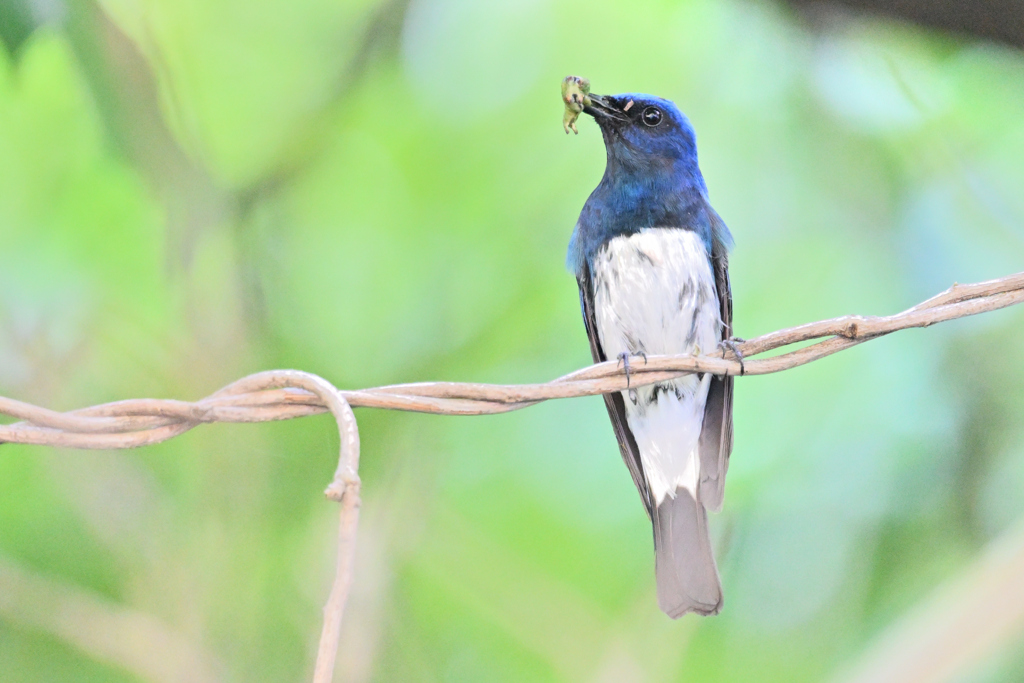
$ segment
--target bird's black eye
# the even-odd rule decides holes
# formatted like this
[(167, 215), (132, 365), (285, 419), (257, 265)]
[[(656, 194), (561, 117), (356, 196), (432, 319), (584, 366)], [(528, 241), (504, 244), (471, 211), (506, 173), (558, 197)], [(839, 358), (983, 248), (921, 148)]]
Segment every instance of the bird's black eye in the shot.
[(654, 106), (650, 106), (645, 109), (642, 114), (641, 117), (644, 124), (650, 127), (655, 127), (661, 123), (663, 116), (661, 110)]

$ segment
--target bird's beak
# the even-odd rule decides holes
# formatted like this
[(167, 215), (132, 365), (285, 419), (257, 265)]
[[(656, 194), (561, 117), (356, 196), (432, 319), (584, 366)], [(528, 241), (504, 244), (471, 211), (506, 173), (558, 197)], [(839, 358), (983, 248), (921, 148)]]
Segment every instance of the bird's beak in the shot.
[(590, 104), (584, 107), (583, 112), (594, 117), (599, 125), (620, 123), (618, 124), (626, 123), (630, 120), (623, 107), (627, 108), (632, 104), (632, 100), (625, 104), (620, 103), (616, 98), (609, 96), (602, 96), (594, 94), (589, 95)]

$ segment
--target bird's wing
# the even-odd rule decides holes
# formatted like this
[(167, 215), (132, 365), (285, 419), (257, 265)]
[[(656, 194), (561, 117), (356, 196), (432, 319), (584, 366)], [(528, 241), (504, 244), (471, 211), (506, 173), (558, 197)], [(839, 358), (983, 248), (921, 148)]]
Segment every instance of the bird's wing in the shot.
[[(702, 429), (699, 440), (700, 472), (699, 492), (701, 501), (705, 507), (713, 511), (721, 510), (724, 493), (725, 478), (733, 442), (733, 376), (716, 376), (711, 382), (706, 401)], [(732, 299), (728, 271), (728, 256), (725, 248), (716, 242), (711, 258), (720, 308), (723, 340), (732, 336)], [(712, 212), (713, 220), (721, 220)]]
[[(644, 475), (638, 446), (632, 433), (627, 424), (624, 399), (620, 391), (602, 395), (620, 448), (622, 457), (640, 494), (648, 515), (652, 515), (652, 504), (650, 490)], [(584, 264), (578, 279), (582, 312), (594, 362), (598, 363), (607, 360), (601, 345), (597, 330), (594, 308), (594, 299), (593, 282), (588, 265)]]

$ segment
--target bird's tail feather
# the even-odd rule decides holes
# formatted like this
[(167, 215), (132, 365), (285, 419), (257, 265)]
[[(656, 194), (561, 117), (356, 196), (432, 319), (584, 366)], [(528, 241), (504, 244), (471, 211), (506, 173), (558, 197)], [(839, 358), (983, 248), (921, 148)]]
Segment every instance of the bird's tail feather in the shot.
[(706, 511), (703, 505), (685, 488), (678, 487), (674, 498), (667, 496), (654, 508), (653, 521), (655, 543), (657, 587), (659, 607), (674, 620), (691, 611), (703, 615), (717, 614), (722, 607), (722, 591), (709, 537)]

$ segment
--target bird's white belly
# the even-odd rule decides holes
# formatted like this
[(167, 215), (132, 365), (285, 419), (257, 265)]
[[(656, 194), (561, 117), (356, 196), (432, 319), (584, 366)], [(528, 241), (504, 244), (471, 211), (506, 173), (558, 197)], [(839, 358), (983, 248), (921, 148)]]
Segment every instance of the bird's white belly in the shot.
[[(632, 235), (612, 238), (593, 259), (594, 310), (597, 332), (606, 357), (613, 360), (620, 354), (661, 354), (706, 353), (714, 350), (721, 339), (722, 326), (714, 277), (705, 245), (695, 232), (681, 229), (649, 228)], [(699, 466), (697, 447), (711, 375), (687, 375), (676, 380), (636, 389), (635, 402), (623, 391), (627, 421), (636, 440), (647, 480), (657, 504), (682, 485), (696, 497)], [(632, 358), (633, 365), (644, 360)]]

